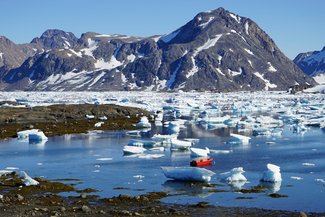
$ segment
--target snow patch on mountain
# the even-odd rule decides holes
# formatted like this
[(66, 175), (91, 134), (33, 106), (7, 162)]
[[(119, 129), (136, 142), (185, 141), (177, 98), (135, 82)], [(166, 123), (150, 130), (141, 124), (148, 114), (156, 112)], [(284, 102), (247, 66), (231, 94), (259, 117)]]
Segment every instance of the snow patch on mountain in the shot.
[(248, 54), (253, 55), (255, 54), (250, 50), (246, 48), (244, 48), (244, 49)]
[(269, 66), (268, 71), (272, 72), (276, 72), (278, 70), (276, 69), (275, 69), (271, 63), (272, 62), (267, 62), (268, 66)]
[(242, 70), (240, 67), (239, 71), (233, 71), (229, 69), (228, 68), (228, 72), (232, 77), (237, 76), (242, 74)]
[(88, 48), (81, 49), (81, 53), (82, 51), (85, 55), (93, 57), (95, 59), (93, 55), (93, 51), (95, 51), (98, 47), (98, 43), (90, 38), (88, 38)]
[(240, 23), (241, 21), (241, 17), (238, 16), (232, 13), (229, 13), (229, 16), (233, 18), (237, 23)]
[(95, 64), (95, 67), (98, 69), (105, 69), (110, 70), (122, 65), (123, 65), (123, 62), (118, 61), (115, 57), (116, 56), (112, 56), (110, 60), (111, 61), (106, 62), (101, 58), (100, 60), (99, 58)]
[(275, 84), (270, 83), (270, 81), (264, 78), (264, 76), (258, 72), (256, 72), (253, 74), (259, 78), (264, 81), (265, 85), (265, 90), (269, 90), (269, 88), (275, 88), (278, 86)]
[(248, 36), (249, 34), (249, 26), (248, 22), (245, 22), (245, 26), (244, 24), (245, 30), (245, 32)]
[(208, 39), (208, 41), (206, 43), (199, 47), (195, 49), (192, 56), (191, 57), (192, 64), (193, 66), (191, 70), (187, 73), (186, 77), (188, 78), (192, 76), (196, 73), (198, 72), (198, 67), (195, 62), (195, 58), (201, 51), (206, 50), (216, 45), (217, 41), (221, 38), (222, 34), (219, 34), (214, 37), (216, 38)]
[(199, 25), (197, 25), (203, 29), (213, 20), (214, 20), (214, 17), (209, 17), (208, 21)]

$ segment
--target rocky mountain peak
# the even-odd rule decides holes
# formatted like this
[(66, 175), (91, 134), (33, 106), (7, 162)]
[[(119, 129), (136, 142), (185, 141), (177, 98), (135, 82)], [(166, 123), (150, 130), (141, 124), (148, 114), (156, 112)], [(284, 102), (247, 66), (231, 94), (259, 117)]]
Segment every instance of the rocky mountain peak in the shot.
[(70, 32), (66, 32), (62, 30), (54, 29), (49, 29), (44, 32), (40, 37), (35, 38), (30, 42), (35, 44), (39, 44), (46, 49), (56, 49), (54, 48), (62, 49), (73, 48), (77, 43), (78, 39), (74, 34)]
[(297, 57), (293, 60), (298, 66), (300, 68), (307, 74), (311, 76), (315, 76), (319, 74), (324, 74), (325, 72), (325, 47), (323, 47), (323, 49), (319, 51), (315, 51), (303, 53), (298, 54)]

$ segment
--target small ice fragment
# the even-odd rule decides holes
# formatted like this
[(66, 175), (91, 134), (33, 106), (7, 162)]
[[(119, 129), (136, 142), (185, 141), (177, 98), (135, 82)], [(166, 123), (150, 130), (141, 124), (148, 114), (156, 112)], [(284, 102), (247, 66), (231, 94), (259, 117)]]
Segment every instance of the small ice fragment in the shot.
[(94, 119), (96, 117), (93, 115), (86, 115), (86, 118), (89, 119)]
[(98, 173), (101, 171), (99, 170), (94, 170), (91, 172)]
[(107, 117), (106, 116), (103, 116), (99, 117), (99, 120), (107, 120)]
[(18, 170), (20, 168), (14, 167), (6, 167), (5, 170)]
[(97, 128), (100, 127), (105, 123), (103, 122), (97, 122), (97, 124), (96, 122), (94, 126)]
[(302, 163), (303, 166), (315, 166), (315, 164), (313, 163), (309, 163), (305, 162), (307, 163)]
[(94, 167), (99, 168), (100, 168), (100, 165), (94, 165)]
[(223, 173), (220, 174), (223, 180), (224, 180), (230, 183), (233, 182), (247, 181), (246, 177), (241, 173), (243, 173), (245, 172), (242, 167), (236, 167), (238, 168), (233, 168), (233, 169), (227, 172)]
[(98, 158), (95, 160), (100, 161), (109, 161), (113, 159), (111, 158)]
[(43, 165), (43, 163), (37, 163), (38, 167), (39, 166)]
[(156, 159), (166, 156), (163, 154), (142, 154), (144, 155), (139, 155), (138, 158), (143, 159)]
[(136, 175), (132, 177), (139, 179), (142, 179), (146, 176), (140, 175)]
[(302, 180), (304, 178), (296, 176), (292, 176), (289, 178), (297, 180)]

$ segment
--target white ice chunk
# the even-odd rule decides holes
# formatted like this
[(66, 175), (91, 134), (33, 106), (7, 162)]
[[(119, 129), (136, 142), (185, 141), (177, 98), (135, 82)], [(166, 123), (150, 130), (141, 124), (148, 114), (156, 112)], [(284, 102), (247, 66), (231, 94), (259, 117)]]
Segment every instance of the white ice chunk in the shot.
[(126, 145), (125, 147), (124, 145), (123, 152), (123, 153), (127, 155), (130, 154), (139, 154), (145, 152), (146, 150), (145, 148), (138, 146), (130, 146)]
[(39, 183), (39, 182), (27, 175), (27, 173), (23, 171), (21, 171), (21, 177), (23, 178), (23, 182), (25, 186), (27, 186), (38, 185)]
[(263, 172), (263, 174), (261, 180), (261, 181), (268, 182), (281, 182), (282, 180), (281, 174), (280, 171), (280, 167), (276, 165), (268, 163), (267, 166), (268, 170)]
[(302, 163), (303, 166), (315, 166), (315, 164), (313, 163), (309, 163), (305, 162), (307, 163)]
[(169, 178), (176, 180), (183, 181), (205, 182), (209, 182), (211, 179), (211, 175), (212, 177), (215, 173), (211, 171), (204, 168), (192, 167), (161, 167), (166, 177)]
[(190, 148), (192, 158), (193, 157), (206, 157), (208, 156), (210, 152), (209, 148), (206, 147), (205, 149), (197, 148)]
[(94, 126), (97, 128), (100, 127), (105, 123), (103, 122), (97, 122), (97, 124), (96, 122)]
[(135, 125), (138, 127), (143, 127), (150, 128), (151, 126), (151, 125), (147, 117), (145, 116), (144, 116), (140, 118), (140, 121)]
[(113, 159), (111, 158), (98, 158), (95, 160), (100, 161), (111, 161)]
[(227, 172), (223, 173), (220, 174), (223, 180), (227, 181), (228, 182), (234, 182), (247, 181), (246, 177), (241, 173), (243, 173), (245, 172), (242, 167), (236, 167), (238, 168), (233, 168), (233, 169)]
[(189, 149), (192, 145), (192, 142), (188, 141), (180, 140), (172, 138), (171, 141), (172, 145), (171, 143), (171, 149), (174, 150), (185, 150)]
[(250, 139), (252, 138), (245, 136), (237, 134), (232, 133), (229, 135), (235, 138), (243, 144), (248, 144)]

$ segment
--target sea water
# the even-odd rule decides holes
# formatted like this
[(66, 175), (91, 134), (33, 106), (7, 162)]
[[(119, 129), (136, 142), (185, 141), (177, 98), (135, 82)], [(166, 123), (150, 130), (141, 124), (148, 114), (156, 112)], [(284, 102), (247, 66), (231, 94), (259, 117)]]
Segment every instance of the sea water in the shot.
[[(109, 197), (125, 194), (139, 195), (154, 191), (163, 191), (173, 195), (161, 201), (184, 204), (193, 204), (204, 201), (214, 205), (244, 207), (255, 207), (271, 209), (296, 210), (324, 212), (325, 186), (321, 181), (325, 179), (325, 132), (318, 128), (311, 128), (303, 135), (294, 134), (285, 126), (283, 136), (273, 137), (252, 137), (248, 145), (234, 144), (229, 136), (229, 129), (217, 129), (208, 131), (193, 123), (188, 125), (180, 131), (179, 138), (199, 138), (199, 143), (194, 147), (224, 150), (233, 150), (228, 154), (217, 154), (213, 156), (214, 161), (213, 165), (205, 167), (217, 173), (212, 178), (211, 183), (219, 185), (213, 187), (195, 186), (185, 183), (168, 180), (161, 171), (161, 166), (189, 166), (191, 159), (189, 151), (170, 151), (167, 147), (164, 152), (156, 152), (165, 155), (161, 158), (155, 159), (142, 159), (135, 156), (124, 156), (122, 149), (132, 138), (123, 131), (113, 131), (109, 132), (95, 131), (85, 134), (50, 137), (46, 143), (33, 144), (15, 139), (4, 140), (0, 142), (0, 168), (16, 167), (27, 172), (32, 177), (44, 177), (50, 180), (64, 180), (69, 183), (74, 183), (78, 189), (93, 188), (100, 191), (92, 194)], [(248, 189), (261, 184), (259, 180), (268, 162), (280, 166), (283, 181), (275, 185), (269, 184), (264, 192), (243, 194), (238, 192), (239, 189)], [(249, 180), (241, 186), (234, 186), (221, 182), (219, 174), (230, 170), (235, 167), (243, 167), (245, 171), (244, 175)], [(151, 131), (141, 134), (143, 138), (149, 138), (155, 133), (162, 133), (166, 131), (161, 127), (153, 127)], [(275, 198), (269, 197), (272, 192), (286, 197)]]

